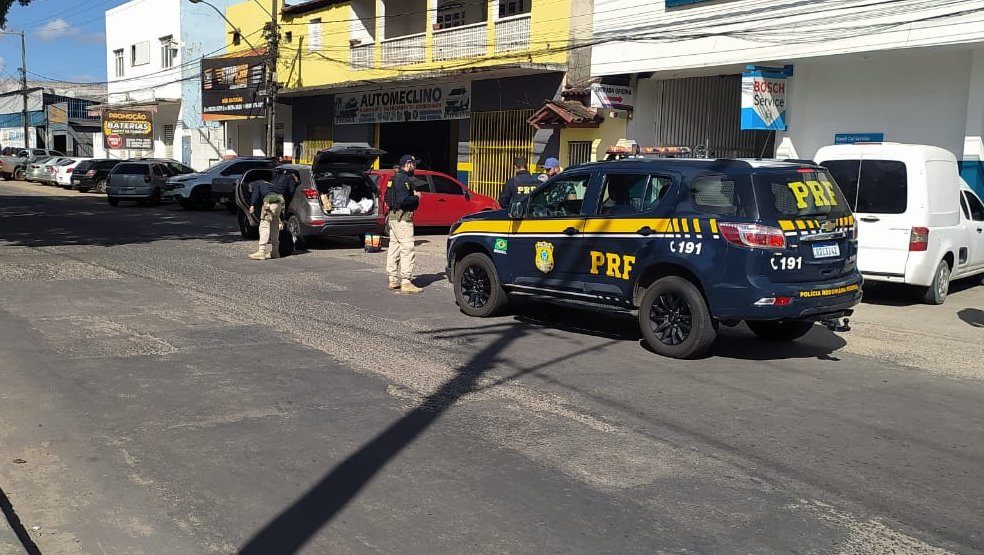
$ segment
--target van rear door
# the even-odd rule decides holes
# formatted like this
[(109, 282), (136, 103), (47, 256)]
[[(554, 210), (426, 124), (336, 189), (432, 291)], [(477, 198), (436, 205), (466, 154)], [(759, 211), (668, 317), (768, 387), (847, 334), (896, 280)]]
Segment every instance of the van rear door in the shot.
[(827, 168), (846, 196), (858, 222), (859, 248), (858, 266), (863, 275), (903, 278), (905, 274), (909, 253), (910, 234), (913, 226), (922, 225), (907, 215), (909, 195), (908, 188), (908, 170), (905, 162), (899, 160), (869, 159), (860, 156), (855, 159), (828, 160), (819, 163)]

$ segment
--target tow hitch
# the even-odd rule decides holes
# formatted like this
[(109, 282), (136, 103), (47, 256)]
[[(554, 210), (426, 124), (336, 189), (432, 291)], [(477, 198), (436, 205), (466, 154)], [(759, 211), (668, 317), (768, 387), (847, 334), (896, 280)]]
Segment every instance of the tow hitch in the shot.
[(849, 323), (849, 318), (845, 317), (839, 317), (823, 320), (821, 323), (826, 326), (829, 331), (834, 332), (849, 332), (851, 329)]

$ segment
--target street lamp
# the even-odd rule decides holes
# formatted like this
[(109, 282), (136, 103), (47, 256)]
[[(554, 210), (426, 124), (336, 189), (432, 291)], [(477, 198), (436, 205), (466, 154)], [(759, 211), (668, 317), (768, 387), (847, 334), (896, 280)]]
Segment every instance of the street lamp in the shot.
[[(271, 17), (268, 57), (263, 62), (267, 67), (265, 89), (267, 124), (267, 156), (275, 156), (276, 148), (276, 129), (275, 125), (276, 109), (276, 85), (275, 81), (277, 57), (277, 23), (275, 15), (277, 0), (273, 0), (274, 12), (265, 10)], [(258, 50), (246, 37), (238, 27), (230, 21), (220, 9), (206, 0), (188, 0), (193, 4), (203, 4), (208, 6), (214, 11), (232, 28), (234, 33), (243, 39), (254, 53), (259, 54)], [(258, 5), (262, 7), (257, 0)]]

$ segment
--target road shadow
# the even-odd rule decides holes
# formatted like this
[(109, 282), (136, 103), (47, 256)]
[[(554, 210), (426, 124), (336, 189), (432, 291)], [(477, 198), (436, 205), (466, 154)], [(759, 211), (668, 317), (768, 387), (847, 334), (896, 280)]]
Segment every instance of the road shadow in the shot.
[(419, 287), (426, 287), (440, 281), (447, 280), (445, 272), (439, 272), (437, 273), (419, 275), (413, 278), (413, 283)]
[(0, 231), (0, 241), (12, 246), (43, 247), (77, 245), (115, 246), (170, 240), (202, 240), (219, 243), (233, 243), (242, 240), (235, 220), (218, 214), (182, 210), (177, 204), (167, 203), (157, 206), (140, 206), (133, 203), (126, 203), (110, 208), (105, 196), (88, 196), (9, 195), (0, 190), (0, 217), (3, 221)]
[[(877, 282), (870, 282), (863, 285), (863, 304), (896, 307), (904, 307), (922, 304), (922, 290), (918, 287), (901, 284)], [(980, 284), (979, 276), (956, 280), (950, 282), (949, 295), (956, 294), (972, 289)]]
[(959, 319), (972, 326), (973, 327), (984, 328), (984, 311), (974, 308), (961, 309), (957, 314)]
[[(552, 359), (546, 362), (518, 370), (489, 384), (480, 384), (481, 378), (504, 362), (500, 357), (510, 345), (533, 331), (530, 326), (516, 325), (482, 330), (482, 334), (495, 333), (495, 338), (455, 370), (454, 375), (419, 403), (416, 407), (334, 467), (314, 486), (256, 533), (238, 552), (244, 554), (290, 554), (298, 552), (320, 529), (332, 521), (387, 464), (395, 458), (465, 395), (500, 385), (603, 346), (587, 348)], [(440, 335), (448, 330), (432, 330), (428, 335)]]

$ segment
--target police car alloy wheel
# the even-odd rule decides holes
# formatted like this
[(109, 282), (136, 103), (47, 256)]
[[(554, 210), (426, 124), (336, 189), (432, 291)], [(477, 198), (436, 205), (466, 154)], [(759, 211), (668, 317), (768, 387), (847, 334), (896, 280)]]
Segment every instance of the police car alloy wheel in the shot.
[(492, 261), (485, 255), (481, 253), (471, 253), (455, 264), (454, 289), (457, 303), (462, 311), (467, 315), (479, 317), (486, 317), (494, 315), (507, 303), (508, 298), (500, 283)]
[(699, 290), (689, 281), (681, 277), (669, 276), (658, 280), (648, 287), (642, 298), (639, 309), (639, 319), (641, 331), (649, 347), (659, 354), (674, 358), (690, 358), (700, 356), (708, 350), (716, 337), (716, 330), (705, 301)]

